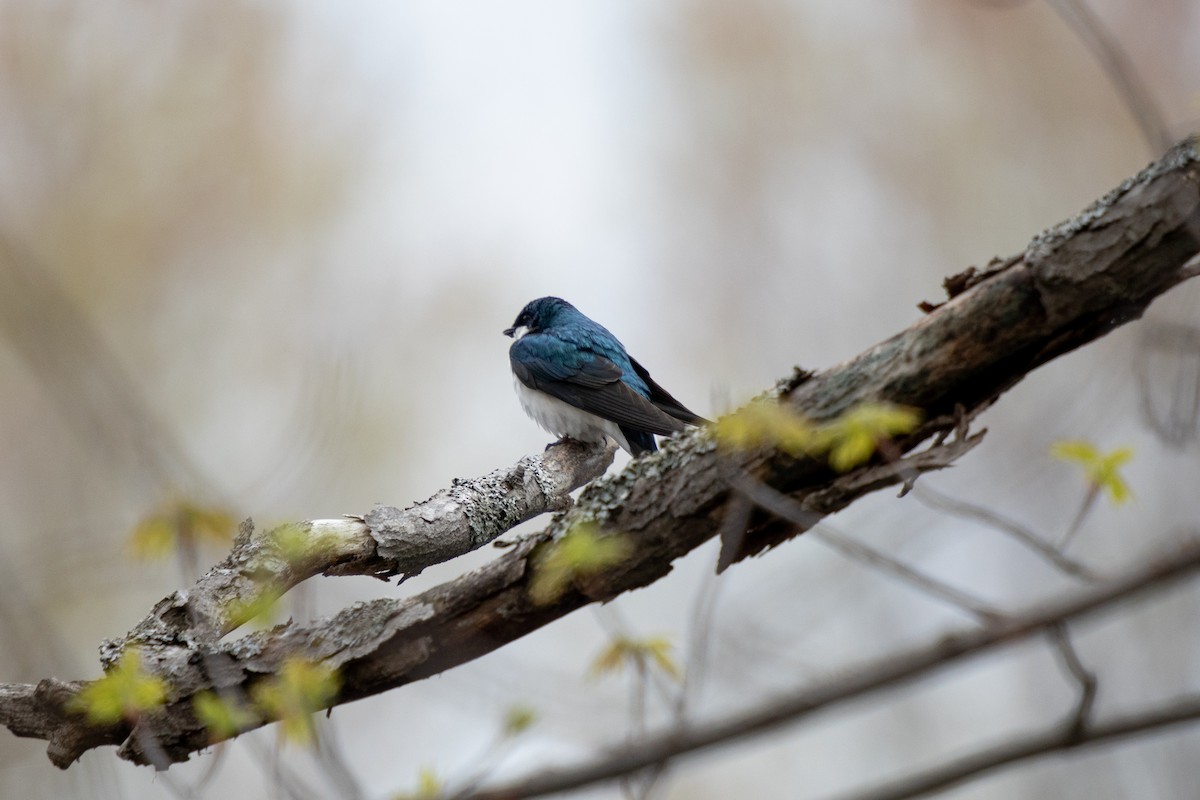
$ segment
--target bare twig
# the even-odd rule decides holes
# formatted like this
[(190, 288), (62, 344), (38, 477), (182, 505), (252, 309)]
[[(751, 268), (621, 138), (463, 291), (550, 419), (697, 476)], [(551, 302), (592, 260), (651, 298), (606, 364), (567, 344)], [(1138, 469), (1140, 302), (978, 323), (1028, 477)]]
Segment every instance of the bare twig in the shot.
[(1060, 538), (1057, 547), (1060, 551), (1065, 549), (1080, 529), (1094, 507), (1096, 501), (1100, 495), (1100, 486), (1092, 483), (1087, 489), (1083, 499), (1071, 523)]
[(1125, 103), (1140, 128), (1151, 153), (1159, 153), (1171, 146), (1171, 138), (1162, 113), (1155, 102), (1148, 86), (1143, 80), (1120, 43), (1104, 26), (1094, 12), (1081, 0), (1046, 0), (1049, 4), (1076, 33), (1095, 58)]
[(319, 795), (303, 781), (289, 771), (284, 763), (282, 755), (283, 741), (282, 736), (276, 736), (272, 745), (263, 747), (262, 752), (266, 753), (267, 759), (263, 764), (270, 778), (270, 785), (277, 797), (293, 800), (319, 800)]
[(357, 800), (364, 795), (357, 779), (347, 763), (331, 720), (314, 720), (314, 751), (319, 765), (341, 800)]
[[(1192, 540), (1168, 556), (1149, 558), (1103, 586), (1080, 589), (1057, 601), (1037, 606), (994, 626), (951, 635), (905, 653), (893, 654), (853, 672), (771, 701), (737, 716), (680, 730), (676, 729), (615, 750), (591, 763), (546, 772), (472, 795), (469, 800), (506, 800), (541, 796), (613, 780), (668, 759), (768, 731), (843, 702), (927, 678), (967, 657), (1029, 639), (1068, 622), (1079, 622), (1148, 594), (1164, 591), (1200, 572), (1200, 541)], [(1200, 698), (1185, 699), (1182, 715), (1173, 709), (1090, 727), (1086, 735), (1098, 739), (1200, 717)], [(1029, 748), (1017, 744), (1007, 749), (1017, 753), (995, 762), (995, 754), (987, 754), (986, 765), (954, 778), (951, 783), (994, 766), (1046, 751), (1047, 746), (1069, 747), (1061, 728)]]
[(510, 751), (514, 735), (509, 730), (500, 730), (489, 743), (485, 744), (474, 758), (470, 760), (472, 770), (462, 777), (449, 779), (439, 796), (445, 800), (458, 800), (469, 795), (488, 779), (501, 764)]
[[(641, 724), (644, 728), (647, 690), (653, 688), (662, 704), (668, 706), (674, 703), (676, 696), (676, 690), (659, 670), (651, 670), (643, 673), (639, 671), (637, 683), (642, 684), (641, 688), (635, 687), (634, 695), (641, 695), (640, 699), (634, 697), (631, 702), (631, 707), (635, 712), (633, 716), (636, 725)], [(595, 618), (604, 630), (610, 641), (624, 640), (634, 642), (639, 641), (641, 637), (629, 623), (622, 611), (616, 604), (607, 604), (595, 608)]]
[(1084, 666), (1069, 638), (1065, 625), (1056, 625), (1049, 630), (1049, 635), (1064, 666), (1078, 684), (1080, 693), (1075, 710), (1065, 727), (1072, 736), (1082, 737), (1085, 733), (1094, 704), (1098, 684), (1096, 675)]
[(740, 476), (734, 479), (734, 487), (761, 507), (798, 525), (809, 527), (808, 535), (826, 544), (847, 558), (869, 566), (971, 614), (984, 623), (995, 623), (1003, 618), (1003, 614), (985, 602), (936, 578), (906, 565), (883, 552), (848, 537), (825, 524), (813, 525), (811, 519), (812, 515), (804, 510), (797, 501), (747, 476)]
[[(1146, 320), (1139, 342), (1140, 354), (1134, 364), (1142, 415), (1161, 440), (1174, 447), (1180, 447), (1196, 438), (1200, 419), (1200, 327), (1157, 320)], [(1161, 366), (1166, 374), (1151, 374), (1154, 363), (1163, 356), (1168, 360)], [(1153, 398), (1159, 394), (1166, 394), (1165, 408), (1160, 411)], [(1193, 267), (1200, 270), (1200, 261), (1193, 259)]]
[(171, 795), (179, 800), (195, 800), (196, 795), (190, 787), (182, 785), (166, 772), (171, 763), (165, 752), (158, 743), (152, 730), (143, 727), (134, 722), (134, 734), (138, 739), (153, 765), (158, 772), (158, 777)]
[(875, 788), (840, 796), (837, 800), (905, 800), (954, 786), (1004, 766), (1060, 752), (1095, 746), (1145, 733), (1160, 731), (1185, 723), (1200, 720), (1200, 695), (1181, 697), (1138, 712), (1120, 716), (1089, 726), (1082, 734), (1076, 735), (1057, 726), (1040, 734), (1024, 734), (1015, 740), (981, 750), (918, 774), (881, 785)]
[(1086, 566), (1067, 556), (1023, 525), (985, 507), (964, 501), (934, 489), (925, 481), (913, 488), (913, 495), (925, 505), (965, 519), (977, 521), (1012, 537), (1066, 574), (1088, 581), (1097, 581), (1102, 578)]
[[(658, 670), (652, 669), (646, 659), (639, 656), (633, 659), (633, 675), (630, 685), (629, 725), (626, 738), (631, 741), (643, 738), (647, 731), (649, 690), (653, 686), (662, 705), (678, 707), (684, 694), (683, 686), (673, 687), (668, 685), (665, 676)], [(614, 603), (595, 608), (595, 615), (611, 641), (637, 641), (638, 637)], [(665, 770), (665, 764), (658, 764), (640, 773), (624, 776), (619, 784), (622, 795), (629, 800), (637, 800), (649, 795)]]
[(198, 797), (203, 797), (208, 787), (218, 774), (230, 749), (229, 744), (222, 742), (214, 746), (212, 758), (208, 762), (203, 772), (189, 787), (192, 794)]
[[(710, 665), (710, 649), (718, 599), (724, 585), (719, 579), (716, 572), (706, 573), (698, 588), (692, 602), (686, 637), (687, 653), (681, 688), (675, 710), (676, 721), (680, 724), (686, 722), (690, 703), (699, 702)], [(743, 534), (749, 522), (753, 505), (746, 497), (734, 496), (728, 503), (718, 538), (723, 552), (727, 542), (732, 543)]]

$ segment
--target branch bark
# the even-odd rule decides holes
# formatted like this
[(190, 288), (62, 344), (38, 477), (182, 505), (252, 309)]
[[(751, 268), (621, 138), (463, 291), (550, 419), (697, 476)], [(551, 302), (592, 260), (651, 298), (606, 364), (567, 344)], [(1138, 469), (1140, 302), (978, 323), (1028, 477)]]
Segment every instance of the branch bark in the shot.
[(315, 574), (413, 577), (428, 567), (476, 550), (524, 521), (549, 511), (563, 511), (571, 508), (570, 492), (602, 475), (612, 463), (614, 451), (561, 441), (539, 454), (473, 480), (456, 479), (451, 487), (403, 510), (380, 504), (365, 515), (304, 522), (264, 531), (245, 520), (230, 554), (198, 580), (189, 592), (175, 592), (156, 605), (150, 614), (123, 638), (105, 641), (101, 649), (101, 661), (108, 669), (126, 648), (156, 641), (183, 643), (189, 648), (211, 644), (244, 622), (244, 611), (266, 592), (281, 594)]
[[(390, 512), (339, 521), (304, 523), (300, 528), (322, 543), (300, 562), (280, 557), (279, 538), (244, 530), (231, 555), (191, 588), (166, 598), (132, 633), (104, 647), (106, 664), (128, 645), (140, 648), (144, 665), (171, 685), (167, 705), (138, 719), (136, 732), (127, 723), (98, 728), (64, 711), (64, 703), (82, 684), (46, 680), (36, 685), (0, 685), (0, 721), (16, 734), (48, 739), (50, 759), (63, 768), (100, 743), (120, 745), (119, 756), (143, 764), (151, 762), (140, 742), (153, 741), (169, 761), (181, 761), (212, 742), (192, 711), (192, 698), (202, 690), (244, 693), (294, 655), (338, 668), (343, 683), (331, 706), (392, 689), (474, 659), (592, 602), (603, 601), (666, 576), (675, 560), (719, 533), (730, 496), (729, 477), (743, 472), (791, 497), (819, 519), (865, 494), (948, 464), (968, 450), (978, 437), (944, 440), (946, 432), (982, 411), (1031, 370), (1138, 317), (1153, 299), (1195, 272), (1186, 263), (1200, 251), (1200, 156), (1191, 138), (1074, 218), (1034, 238), (1024, 252), (948, 281), (951, 298), (905, 330), (848, 362), (814, 375), (802, 373), (780, 383), (771, 394), (817, 420), (831, 418), (861, 402), (882, 401), (921, 408), (929, 422), (895, 445), (907, 457), (896, 463), (875, 463), (841, 476), (819, 463), (767, 449), (735, 454), (719, 451), (709, 431), (698, 430), (666, 442), (660, 452), (637, 460), (621, 473), (592, 482), (575, 506), (539, 534), (473, 572), (405, 600), (383, 599), (355, 606), (310, 626), (289, 624), (231, 642), (219, 640), (237, 621), (230, 604), (271, 586), (286, 588), (311, 573), (391, 575), (420, 569), (427, 546), (425, 512), (448, 525), (447, 535), (476, 547), (527, 516), (565, 506), (562, 496), (596, 470), (539, 462), (535, 486), (553, 486), (540, 502), (510, 503), (529, 492), (529, 465), (504, 471), (495, 488), (459, 497), (460, 481), (408, 517), (409, 529)], [(583, 520), (636, 536), (637, 550), (621, 563), (575, 584), (551, 604), (537, 605), (528, 592), (532, 560), (547, 540)], [(730, 562), (755, 554), (803, 532), (788, 522), (757, 513)]]

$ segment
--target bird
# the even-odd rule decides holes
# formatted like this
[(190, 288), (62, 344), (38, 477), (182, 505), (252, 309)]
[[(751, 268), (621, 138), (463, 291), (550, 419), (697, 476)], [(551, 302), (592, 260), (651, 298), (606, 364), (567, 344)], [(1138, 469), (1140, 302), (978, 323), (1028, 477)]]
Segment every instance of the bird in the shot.
[(557, 437), (604, 445), (610, 439), (634, 457), (657, 450), (654, 435), (668, 436), (708, 421), (689, 410), (653, 380), (647, 370), (628, 354), (624, 346), (612, 333), (561, 298), (549, 296), (529, 301), (504, 334), (514, 339), (509, 351), (515, 390), (525, 413), (544, 429)]

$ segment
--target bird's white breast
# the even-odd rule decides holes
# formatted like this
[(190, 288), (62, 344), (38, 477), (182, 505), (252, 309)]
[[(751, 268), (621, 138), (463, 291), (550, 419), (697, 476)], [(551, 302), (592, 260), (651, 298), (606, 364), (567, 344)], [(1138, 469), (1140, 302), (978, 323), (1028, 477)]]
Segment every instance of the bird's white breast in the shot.
[(627, 451), (631, 451), (628, 442), (615, 423), (570, 405), (565, 402), (525, 385), (514, 374), (514, 387), (524, 412), (543, 429), (559, 437), (568, 437), (579, 441), (603, 444), (611, 439)]

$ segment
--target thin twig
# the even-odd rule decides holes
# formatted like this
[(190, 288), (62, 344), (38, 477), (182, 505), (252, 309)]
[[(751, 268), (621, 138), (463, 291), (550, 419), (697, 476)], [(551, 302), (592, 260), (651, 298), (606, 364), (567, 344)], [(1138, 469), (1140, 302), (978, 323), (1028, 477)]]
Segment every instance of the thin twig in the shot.
[(1074, 713), (1065, 728), (1072, 736), (1082, 739), (1085, 734), (1093, 707), (1098, 686), (1097, 676), (1084, 666), (1072, 644), (1064, 625), (1057, 625), (1050, 629), (1049, 634), (1062, 663), (1077, 683), (1079, 687), (1079, 696)]
[(1080, 0), (1047, 0), (1048, 4), (1072, 28), (1095, 58), (1125, 103), (1139, 127), (1154, 156), (1170, 148), (1172, 141), (1162, 113), (1154, 101), (1148, 86), (1134, 67), (1131, 60), (1118, 41), (1104, 26), (1096, 15)]
[(347, 762), (341, 748), (332, 720), (314, 719), (315, 751), (318, 762), (330, 783), (337, 790), (337, 796), (343, 800), (357, 800), (363, 796), (363, 791)]
[(190, 786), (191, 793), (197, 797), (202, 797), (208, 786), (217, 775), (231, 749), (228, 742), (219, 742), (214, 746), (212, 756), (209, 760), (203, 773)]
[(1090, 726), (1078, 736), (1057, 726), (1040, 734), (1023, 735), (1012, 741), (983, 749), (920, 773), (870, 789), (842, 796), (837, 800), (904, 800), (955, 786), (1003, 766), (1068, 750), (1075, 750), (1200, 720), (1200, 695), (1182, 697), (1136, 713), (1121, 716)]
[(1179, 269), (1180, 281), (1200, 276), (1200, 256), (1194, 256)]
[[(645, 737), (647, 729), (648, 692), (652, 684), (664, 705), (678, 707), (683, 694), (683, 686), (675, 689), (667, 684), (658, 670), (651, 669), (645, 658), (637, 657), (634, 662), (635, 675), (630, 688), (630, 713), (631, 725), (626, 736), (627, 741), (634, 741)], [(665, 771), (666, 763), (646, 768), (642, 773), (623, 776), (620, 782), (621, 795), (628, 800), (642, 800), (650, 794)], [(628, 641), (636, 641), (637, 637), (619, 609), (614, 603), (595, 607), (594, 616), (605, 630), (610, 640), (624, 639)]]
[[(675, 712), (677, 722), (681, 724), (686, 721), (689, 702), (699, 699), (709, 664), (711, 637), (719, 592), (724, 585), (717, 574), (720, 570), (719, 565), (717, 571), (707, 573), (693, 600), (687, 634), (688, 651), (685, 663), (681, 690)], [(726, 507), (718, 536), (723, 554), (728, 546), (731, 551), (736, 551), (749, 523), (754, 504), (742, 495), (733, 495)]]
[(153, 732), (135, 722), (133, 726), (133, 734), (138, 740), (151, 763), (156, 769), (156, 776), (171, 795), (179, 800), (195, 800), (196, 796), (190, 788), (180, 784), (171, 776), (166, 771), (172, 763), (161, 746)]
[(993, 607), (985, 601), (905, 564), (880, 551), (852, 539), (824, 523), (810, 530), (809, 535), (828, 545), (849, 559), (868, 565), (887, 575), (892, 576), (971, 614), (986, 624), (996, 623), (1004, 617), (1003, 612)]
[(1080, 529), (1083, 523), (1092, 511), (1100, 493), (1100, 485), (1092, 483), (1088, 488), (1081, 504), (1073, 520), (1059, 540), (1057, 547), (1060, 550), (1064, 550)]
[(317, 800), (318, 796), (305, 783), (301, 778), (293, 773), (283, 762), (281, 755), (282, 738), (277, 736), (271, 745), (257, 740), (257, 737), (248, 737), (247, 748), (253, 756), (251, 760), (263, 771), (275, 796), (281, 798), (287, 797), (296, 800)]
[[(1139, 357), (1133, 359), (1141, 414), (1160, 439), (1170, 446), (1180, 448), (1197, 437), (1197, 421), (1200, 417), (1200, 327), (1158, 320), (1144, 320), (1139, 341)], [(1173, 374), (1160, 377), (1150, 374), (1157, 355), (1164, 353), (1171, 357), (1170, 367)], [(1166, 406), (1160, 414), (1152, 397), (1161, 393), (1166, 395)], [(1200, 268), (1200, 261), (1193, 259), (1195, 268)]]
[(924, 481), (914, 487), (912, 492), (917, 499), (929, 507), (966, 519), (977, 521), (1012, 537), (1064, 573), (1083, 580), (1095, 582), (1103, 578), (1083, 564), (1067, 556), (1023, 525), (989, 509), (951, 496), (934, 489)]
[[(608, 604), (594, 607), (594, 615), (610, 640), (624, 639), (628, 641), (637, 641), (641, 638), (634, 632), (634, 628), (629, 624), (621, 610), (616, 604)], [(666, 706), (672, 706), (676, 701), (676, 693), (673, 687), (658, 670), (649, 670), (646, 676), (648, 686), (652, 684), (662, 703)]]
[[(971, 614), (987, 625), (998, 622), (1004, 615), (984, 601), (909, 566), (874, 548), (852, 539), (823, 523), (810, 527), (807, 534), (828, 545), (847, 558), (869, 566), (889, 576), (900, 580)], [(805, 525), (811, 516), (796, 500), (746, 476), (738, 476), (732, 486), (766, 510), (798, 525)]]
[[(857, 670), (777, 699), (735, 716), (682, 730), (674, 728), (660, 735), (610, 751), (602, 758), (574, 767), (545, 771), (515, 782), (471, 795), (469, 800), (501, 800), (542, 796), (617, 779), (662, 761), (771, 730), (837, 704), (901, 686), (934, 675), (968, 657), (1029, 639), (1055, 626), (1088, 618), (1150, 593), (1161, 592), (1200, 571), (1200, 542), (1193, 540), (1176, 547), (1170, 557), (1152, 557), (1104, 585), (1076, 591), (1059, 600), (1034, 607), (997, 625), (939, 638), (931, 644), (901, 653), (895, 653)], [(1090, 727), (1088, 741), (1114, 737), (1200, 717), (1200, 698), (1188, 698), (1164, 708)], [(931, 787), (946, 785), (1006, 763), (1068, 746), (1060, 727), (1043, 738), (1004, 746), (997, 755), (988, 750)]]
[(492, 775), (510, 753), (513, 737), (513, 733), (505, 728), (499, 731), (470, 762), (473, 768), (465, 777), (453, 779), (453, 788), (443, 787), (439, 798), (453, 800), (470, 795)]

